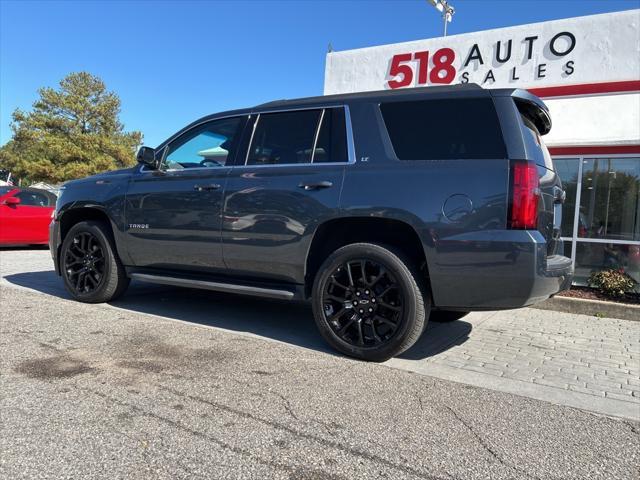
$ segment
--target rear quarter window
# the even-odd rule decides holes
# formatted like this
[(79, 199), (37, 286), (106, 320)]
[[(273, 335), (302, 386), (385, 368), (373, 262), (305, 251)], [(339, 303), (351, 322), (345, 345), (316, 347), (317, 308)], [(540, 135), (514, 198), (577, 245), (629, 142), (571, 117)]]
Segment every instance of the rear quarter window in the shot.
[(475, 159), (507, 158), (506, 151), (497, 114), (493, 102), (490, 98), (478, 98), (474, 99), (444, 99), (404, 102), (388, 102), (380, 105), (383, 118), (397, 158), (401, 160)]

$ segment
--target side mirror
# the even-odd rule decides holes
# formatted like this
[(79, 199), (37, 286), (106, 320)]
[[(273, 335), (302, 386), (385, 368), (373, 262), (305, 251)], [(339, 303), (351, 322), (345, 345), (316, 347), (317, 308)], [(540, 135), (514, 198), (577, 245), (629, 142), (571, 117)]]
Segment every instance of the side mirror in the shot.
[(152, 169), (156, 169), (157, 165), (155, 155), (155, 149), (146, 146), (142, 146), (139, 150), (137, 154), (137, 162)]
[(17, 206), (21, 202), (20, 198), (16, 197), (9, 197), (4, 200), (4, 204), (8, 206), (13, 206), (13, 207)]

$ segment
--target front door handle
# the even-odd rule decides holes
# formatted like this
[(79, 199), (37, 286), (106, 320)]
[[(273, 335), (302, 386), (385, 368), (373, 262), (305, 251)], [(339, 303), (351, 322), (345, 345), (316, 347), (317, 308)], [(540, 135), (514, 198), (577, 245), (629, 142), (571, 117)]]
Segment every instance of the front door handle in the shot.
[(199, 191), (210, 191), (219, 189), (222, 186), (218, 184), (207, 184), (205, 185), (196, 185), (194, 186), (194, 190)]
[(332, 182), (328, 181), (322, 181), (318, 182), (313, 182), (309, 183), (301, 182), (297, 187), (302, 188), (307, 191), (319, 189), (324, 188), (329, 188), (333, 186)]

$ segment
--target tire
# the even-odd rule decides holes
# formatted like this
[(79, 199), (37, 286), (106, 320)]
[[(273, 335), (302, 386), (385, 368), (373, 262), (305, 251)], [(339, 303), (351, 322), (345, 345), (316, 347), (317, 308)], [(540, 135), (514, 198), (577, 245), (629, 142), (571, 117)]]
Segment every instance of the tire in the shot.
[(101, 303), (113, 300), (122, 295), (127, 288), (130, 281), (116, 252), (114, 239), (109, 228), (105, 223), (98, 221), (84, 221), (76, 224), (69, 230), (63, 242), (59, 259), (61, 272), (66, 289), (76, 300), (87, 303)]
[(423, 281), (401, 252), (387, 246), (368, 243), (355, 243), (337, 249), (324, 261), (315, 278), (312, 293), (312, 302), (315, 321), (322, 336), (333, 348), (349, 356), (364, 360), (379, 362), (384, 361), (405, 351), (418, 340), (428, 319), (430, 308), (430, 299)]
[(430, 315), (430, 319), (437, 322), (451, 322), (462, 318), (471, 312), (459, 311), (437, 310), (433, 310)]

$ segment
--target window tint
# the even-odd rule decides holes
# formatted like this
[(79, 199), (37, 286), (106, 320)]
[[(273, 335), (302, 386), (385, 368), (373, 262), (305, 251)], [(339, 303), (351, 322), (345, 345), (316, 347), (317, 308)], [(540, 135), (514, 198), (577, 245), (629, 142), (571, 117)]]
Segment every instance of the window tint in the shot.
[(492, 100), (488, 99), (448, 99), (405, 102), (383, 103), (380, 108), (397, 157), (402, 160), (467, 159), (506, 158), (506, 152), (497, 115)]
[(27, 206), (35, 206), (46, 207), (50, 206), (49, 197), (44, 194), (38, 192), (28, 191), (21, 191), (13, 196), (20, 198), (20, 205)]
[(303, 111), (260, 114), (254, 133), (247, 160), (247, 165), (297, 164), (310, 162), (316, 132), (321, 110), (305, 110)]
[(228, 159), (232, 159), (235, 152), (235, 147), (237, 143), (238, 130), (241, 120), (240, 116), (210, 122), (187, 133), (169, 145), (167, 155), (165, 159), (165, 168), (174, 169), (211, 167), (224, 166)]
[(313, 158), (313, 163), (342, 162), (347, 162), (348, 160), (345, 117), (344, 108), (333, 108), (326, 109), (322, 118), (322, 122)]

